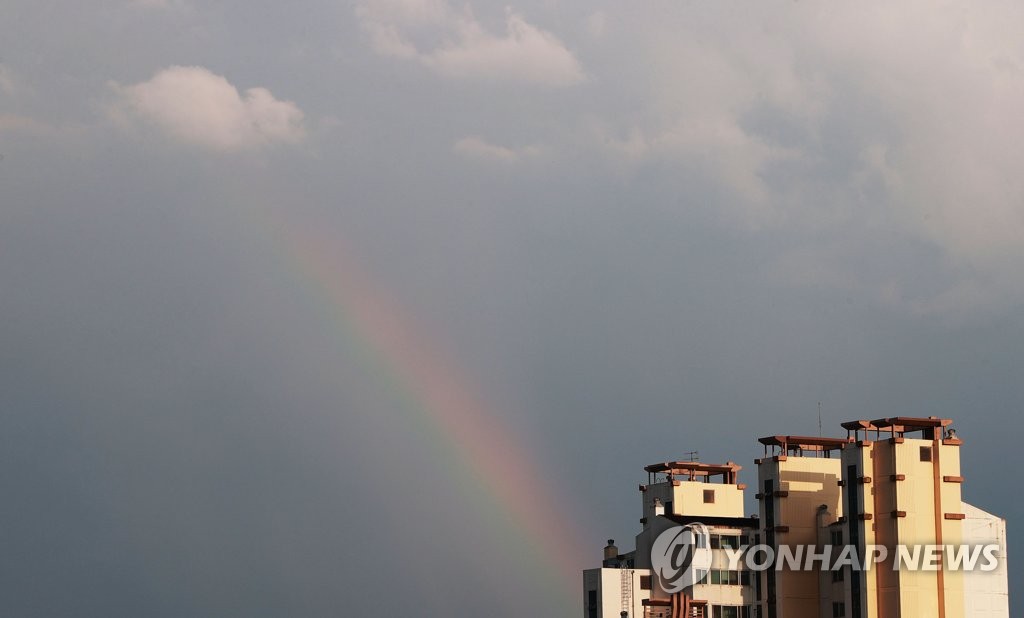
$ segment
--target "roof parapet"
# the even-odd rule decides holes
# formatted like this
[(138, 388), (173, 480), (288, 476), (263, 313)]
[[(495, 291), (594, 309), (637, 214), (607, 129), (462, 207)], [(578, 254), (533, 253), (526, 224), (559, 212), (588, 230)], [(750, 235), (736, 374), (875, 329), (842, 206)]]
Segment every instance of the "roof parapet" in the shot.
[(670, 481), (675, 477), (684, 477), (691, 481), (700, 479), (707, 482), (716, 477), (721, 477), (723, 484), (737, 484), (738, 473), (743, 467), (730, 460), (724, 464), (713, 464), (689, 461), (672, 461), (645, 466), (644, 470), (650, 475), (664, 473)]
[(805, 451), (827, 456), (832, 451), (841, 450), (844, 445), (853, 441), (851, 437), (843, 438), (779, 435), (761, 437), (758, 441), (765, 446), (765, 455), (767, 456), (769, 447), (778, 447), (781, 454), (802, 456)]
[(953, 423), (952, 419), (945, 419), (933, 416), (925, 418), (921, 417), (901, 417), (889, 417), (872, 420), (858, 420), (845, 422), (841, 424), (853, 438), (859, 438), (859, 432), (865, 432), (874, 431), (877, 437), (882, 431), (890, 433), (892, 437), (903, 437), (906, 433), (919, 432), (924, 439), (943, 439), (943, 429), (949, 426)]

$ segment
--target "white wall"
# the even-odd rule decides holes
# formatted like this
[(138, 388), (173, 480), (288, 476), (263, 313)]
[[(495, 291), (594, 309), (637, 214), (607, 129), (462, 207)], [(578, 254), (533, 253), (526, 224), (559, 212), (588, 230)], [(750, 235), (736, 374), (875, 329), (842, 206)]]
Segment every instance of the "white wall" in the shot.
[(624, 570), (631, 583), (630, 593), (630, 601), (626, 607), (629, 612), (629, 618), (641, 618), (643, 614), (642, 600), (649, 598), (650, 591), (640, 589), (640, 575), (650, 575), (650, 571), (646, 569), (623, 569), (601, 568), (584, 571), (584, 618), (589, 616), (586, 606), (587, 594), (589, 590), (598, 590), (598, 618), (620, 618), (622, 609), (622, 576)]
[(963, 543), (970, 546), (990, 544), (999, 544), (999, 566), (995, 571), (987, 572), (977, 570), (965, 572), (963, 576), (965, 607), (964, 616), (968, 618), (1009, 618), (1007, 566), (1006, 531), (1005, 520), (964, 502), (963, 511), (967, 517), (963, 521)]

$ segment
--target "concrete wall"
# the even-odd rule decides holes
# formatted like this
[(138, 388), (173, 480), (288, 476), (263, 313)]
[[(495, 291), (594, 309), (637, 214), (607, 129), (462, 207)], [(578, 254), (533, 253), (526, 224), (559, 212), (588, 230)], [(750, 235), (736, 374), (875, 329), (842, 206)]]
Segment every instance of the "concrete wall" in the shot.
[[(668, 502), (672, 503), (672, 513), (699, 516), (744, 517), (744, 491), (737, 485), (718, 483), (678, 480), (673, 482), (665, 481), (648, 485), (643, 495), (643, 516), (649, 520), (653, 517), (653, 498), (659, 498), (666, 507)], [(714, 491), (714, 502), (704, 502), (705, 491)]]
[(645, 569), (620, 569), (601, 568), (584, 570), (584, 618), (589, 618), (590, 614), (586, 604), (590, 591), (594, 589), (597, 593), (597, 618), (620, 618), (623, 607), (623, 575), (627, 578), (628, 599), (625, 607), (629, 618), (641, 618), (643, 614), (643, 600), (649, 598), (649, 591), (641, 590), (640, 577), (650, 575), (650, 571)]
[(963, 511), (967, 516), (963, 523), (963, 542), (969, 546), (995, 544), (999, 545), (999, 566), (994, 571), (988, 572), (977, 570), (963, 572), (963, 577), (965, 608), (964, 615), (969, 618), (1009, 618), (1009, 610), (1006, 551), (1006, 520), (963, 502)]
[[(963, 522), (955, 517), (962, 513), (959, 445), (938, 440), (909, 438), (895, 439), (884, 438), (877, 441), (865, 441), (843, 449), (844, 502), (852, 494), (861, 513), (846, 513), (848, 521), (845, 531), (856, 529), (862, 545), (882, 545), (889, 549), (889, 558), (869, 572), (861, 574), (863, 613), (869, 618), (886, 618), (890, 616), (942, 616), (946, 618), (963, 617), (965, 602), (962, 572), (944, 569), (927, 570), (893, 569), (897, 545), (908, 546), (930, 544), (960, 545), (962, 538)], [(922, 448), (930, 449), (930, 460), (922, 459)], [(847, 612), (852, 608), (852, 599), (848, 591)], [(853, 475), (847, 470), (850, 465), (857, 467)]]
[[(766, 508), (773, 508), (775, 526), (786, 528), (775, 533), (775, 545), (816, 545), (819, 541), (819, 530), (822, 520), (819, 514), (819, 507), (824, 506), (824, 511), (832, 520), (842, 513), (841, 489), (839, 485), (842, 461), (838, 458), (781, 456), (761, 459), (758, 468), (758, 491), (762, 494), (760, 519), (767, 522)], [(822, 603), (818, 572), (783, 569), (774, 572), (777, 616), (781, 618), (817, 618)], [(762, 590), (769, 590), (767, 573), (762, 573)], [(765, 481), (770, 481), (773, 493), (770, 497), (765, 493)]]

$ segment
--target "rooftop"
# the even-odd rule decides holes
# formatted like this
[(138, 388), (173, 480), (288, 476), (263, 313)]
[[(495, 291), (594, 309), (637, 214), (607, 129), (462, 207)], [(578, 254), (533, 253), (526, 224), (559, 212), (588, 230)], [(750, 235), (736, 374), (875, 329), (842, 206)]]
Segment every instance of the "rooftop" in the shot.
[(919, 431), (925, 438), (938, 439), (942, 437), (942, 429), (952, 424), (953, 420), (936, 417), (901, 417), (889, 417), (872, 420), (858, 420), (848, 421), (841, 424), (848, 432), (871, 431), (878, 433), (884, 431), (901, 436), (905, 433)]
[(736, 484), (738, 473), (743, 467), (733, 462), (729, 461), (724, 464), (713, 464), (690, 461), (674, 461), (648, 465), (643, 469), (651, 475), (663, 472), (670, 481), (675, 477), (686, 477), (691, 481), (697, 480), (708, 481), (716, 477), (721, 477), (721, 482), (729, 484)]
[(789, 454), (795, 453), (812, 452), (823, 454), (842, 449), (844, 445), (852, 441), (852, 438), (839, 438), (783, 435), (761, 437), (758, 441), (766, 447), (766, 455), (768, 447), (778, 447), (782, 453)]

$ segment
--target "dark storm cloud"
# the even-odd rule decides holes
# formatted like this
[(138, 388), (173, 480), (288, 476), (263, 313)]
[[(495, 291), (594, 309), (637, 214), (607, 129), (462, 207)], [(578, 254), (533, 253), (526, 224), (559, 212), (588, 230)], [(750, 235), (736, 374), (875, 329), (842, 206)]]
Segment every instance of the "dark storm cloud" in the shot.
[(445, 446), (427, 439), (399, 379), (344, 325), (308, 276), (294, 269), (258, 212), (314, 224), (358, 255), (360, 266), (448, 350), (465, 375), (531, 444), (575, 525), (594, 537), (593, 566), (604, 538), (634, 535), (640, 466), (697, 449), (705, 460), (736, 459), (750, 474), (760, 434), (815, 432), (820, 400), (827, 432), (846, 419), (896, 414), (952, 416), (964, 440), (965, 499), (1016, 523), (1024, 513), (986, 471), (1014, 462), (1022, 330), (1020, 123), (1022, 53), (1011, 4), (977, 13), (925, 6), (813, 8), (806, 3), (743, 11), (729, 4), (657, 3), (647, 7), (521, 4), (507, 10), (429, 2), (207, 3), (172, 0), (81, 5), (56, 2), (13, 3), (0, 11), (0, 399), (4, 451), (0, 607), (8, 615), (253, 616), (410, 613), (439, 616), (486, 605), (497, 615), (552, 615), (549, 592), (514, 549), (522, 534), (469, 498)]

